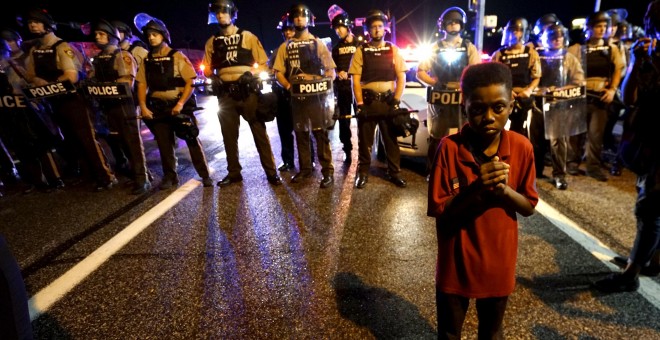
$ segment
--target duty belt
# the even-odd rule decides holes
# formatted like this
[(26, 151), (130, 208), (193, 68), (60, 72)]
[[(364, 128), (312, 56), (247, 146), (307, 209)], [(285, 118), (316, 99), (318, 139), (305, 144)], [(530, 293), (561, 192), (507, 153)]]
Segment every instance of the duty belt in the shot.
[(367, 89), (363, 89), (362, 92), (363, 97), (363, 101), (365, 105), (369, 105), (374, 101), (387, 102), (392, 99), (393, 95), (393, 91), (389, 90), (385, 92), (381, 92), (379, 93), (372, 90)]
[(228, 82), (224, 82), (224, 80), (220, 86), (222, 93), (230, 93), (228, 94), (236, 93), (240, 91), (240, 87), (238, 81)]
[(237, 80), (232, 82), (221, 82), (219, 94), (222, 95), (226, 94), (233, 99), (237, 101), (241, 101), (246, 99), (248, 94), (247, 91), (242, 91), (242, 87)]

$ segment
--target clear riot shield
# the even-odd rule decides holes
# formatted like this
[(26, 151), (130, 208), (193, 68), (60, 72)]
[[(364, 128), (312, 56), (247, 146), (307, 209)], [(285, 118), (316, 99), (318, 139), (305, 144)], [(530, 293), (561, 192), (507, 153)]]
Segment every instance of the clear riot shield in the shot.
[(93, 106), (93, 101), (98, 101), (101, 105), (108, 104), (113, 105), (120, 104), (124, 104), (124, 114), (127, 119), (133, 119), (137, 118), (137, 112), (135, 104), (133, 100), (133, 94), (130, 84), (123, 82), (95, 82), (85, 80), (87, 81), (81, 81), (80, 87), (85, 96)]
[(587, 110), (586, 87), (575, 85), (581, 81), (575, 78), (573, 70), (577, 67), (565, 61), (567, 57), (565, 51), (548, 51), (540, 52), (540, 56), (543, 74), (540, 86), (544, 93), (541, 100), (544, 119), (545, 139), (554, 139), (572, 136), (587, 132)]
[(436, 139), (440, 139), (444, 136), (458, 132), (466, 120), (462, 112), (461, 99), (462, 93), (458, 90), (450, 90), (438, 89), (431, 87), (427, 87), (427, 99), (429, 111), (428, 128), (430, 136)]
[(292, 117), (295, 131), (306, 131), (315, 130), (326, 129), (334, 125), (335, 100), (333, 86), (333, 82), (331, 78), (325, 77), (317, 79), (309, 80), (296, 78), (291, 80), (291, 101)]

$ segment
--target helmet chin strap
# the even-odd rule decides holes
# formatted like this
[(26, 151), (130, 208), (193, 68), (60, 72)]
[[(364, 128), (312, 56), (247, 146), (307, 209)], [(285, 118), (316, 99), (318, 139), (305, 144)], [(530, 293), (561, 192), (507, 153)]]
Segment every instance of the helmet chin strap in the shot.
[(304, 26), (294, 26), (294, 28), (297, 32), (301, 32), (305, 30), (308, 27)]

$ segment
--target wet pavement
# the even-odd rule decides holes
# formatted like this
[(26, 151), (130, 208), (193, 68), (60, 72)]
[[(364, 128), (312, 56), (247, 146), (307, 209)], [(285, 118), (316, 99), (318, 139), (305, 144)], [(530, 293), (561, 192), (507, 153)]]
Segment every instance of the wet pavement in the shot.
[[(266, 180), (247, 125), (243, 121), (240, 139), (243, 182), (224, 187), (202, 188), (183, 144), (178, 149), (181, 187), (175, 191), (154, 189), (145, 196), (131, 196), (124, 177), (120, 186), (102, 193), (91, 193), (91, 184), (68, 180), (66, 189), (51, 193), (22, 194), (9, 190), (0, 201), (0, 230), (21, 266), (33, 309), (35, 337), (41, 339), (429, 339), (437, 337), (434, 292), (435, 238), (434, 221), (426, 216), (427, 188), (423, 160), (404, 159), (402, 174), (409, 186), (401, 189), (384, 179), (385, 165), (375, 160), (365, 189), (353, 188), (357, 158), (357, 137), (353, 123), (353, 163), (343, 163), (337, 128), (330, 134), (335, 162), (334, 186), (321, 190), (318, 164), (313, 178), (293, 185), (288, 179), (295, 172), (281, 173), (285, 184), (273, 187)], [(510, 298), (504, 322), (508, 339), (660, 339), (660, 305), (643, 292), (603, 295), (591, 289), (589, 284), (615, 269), (552, 224), (556, 216), (538, 214), (521, 219), (517, 288)], [(540, 198), (617, 254), (627, 255), (634, 238), (634, 176), (627, 171), (603, 184), (585, 176), (569, 177), (568, 191), (555, 190), (550, 182), (538, 180)], [(216, 182), (226, 175), (226, 164), (214, 99), (200, 97), (201, 138)], [(154, 141), (145, 129), (144, 135), (149, 164), (157, 185), (162, 175)], [(465, 324), (464, 338), (476, 338), (476, 314), (472, 306)], [(280, 149), (275, 121), (267, 125), (277, 163)], [(643, 285), (658, 292), (660, 280), (643, 278)], [(99, 257), (98, 267), (84, 272), (82, 264)], [(103, 253), (99, 247), (120, 243), (116, 251)], [(43, 307), (44, 298), (52, 298), (53, 304)], [(116, 241), (132, 229), (134, 235)]]

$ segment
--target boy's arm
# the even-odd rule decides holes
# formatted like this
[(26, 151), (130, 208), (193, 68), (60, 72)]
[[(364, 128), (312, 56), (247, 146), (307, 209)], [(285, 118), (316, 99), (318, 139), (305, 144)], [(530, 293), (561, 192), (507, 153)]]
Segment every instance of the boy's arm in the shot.
[[(485, 187), (492, 185), (492, 192), (498, 197), (504, 199), (507, 204), (515, 209), (516, 212), (526, 217), (532, 215), (535, 211), (534, 206), (527, 197), (516, 191), (508, 185), (509, 177), (509, 165), (499, 161), (499, 157), (495, 156), (492, 162), (484, 164), (481, 166), (482, 175), (481, 179)], [(528, 176), (535, 175), (528, 172)], [(526, 185), (526, 183), (522, 183), (522, 185)]]

